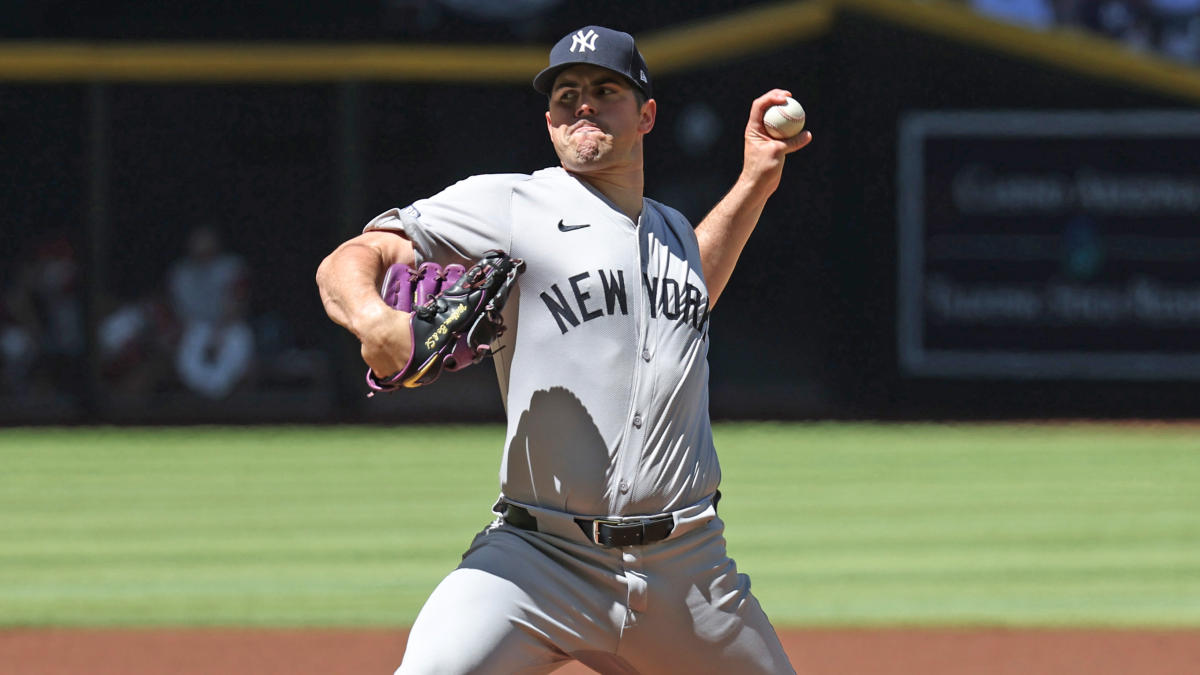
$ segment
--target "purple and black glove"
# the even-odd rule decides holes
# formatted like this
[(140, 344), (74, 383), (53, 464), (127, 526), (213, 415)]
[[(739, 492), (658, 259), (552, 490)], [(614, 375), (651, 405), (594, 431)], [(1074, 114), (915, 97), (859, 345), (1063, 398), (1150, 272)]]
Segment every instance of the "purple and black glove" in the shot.
[(443, 370), (455, 371), (478, 362), (491, 353), (491, 345), (505, 330), (501, 313), (512, 287), (525, 268), (524, 261), (493, 249), (469, 269), (455, 263), (444, 268), (434, 263), (424, 263), (416, 271), (404, 264), (392, 265), (386, 273), (381, 291), (383, 301), (394, 309), (411, 313), (412, 351), (408, 362), (401, 372), (381, 380), (369, 368), (366, 381), (373, 391), (392, 391), (402, 388), (414, 388), (432, 383)]

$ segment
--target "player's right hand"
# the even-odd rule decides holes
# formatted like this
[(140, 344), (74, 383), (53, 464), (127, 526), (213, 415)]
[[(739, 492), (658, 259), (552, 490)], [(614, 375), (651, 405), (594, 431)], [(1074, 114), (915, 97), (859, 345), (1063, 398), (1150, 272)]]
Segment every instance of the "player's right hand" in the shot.
[(361, 354), (364, 361), (378, 378), (386, 378), (399, 372), (408, 363), (412, 347), (411, 342), (411, 314), (393, 309), (380, 301), (378, 305), (373, 304), (360, 314), (356, 332), (362, 345)]
[(742, 177), (753, 185), (761, 186), (769, 193), (773, 193), (780, 183), (784, 162), (787, 155), (804, 147), (812, 140), (812, 134), (808, 131), (803, 131), (789, 139), (777, 140), (768, 134), (763, 120), (766, 112), (771, 106), (784, 104), (791, 93), (785, 90), (775, 89), (760, 97), (753, 102), (744, 137), (744, 161)]

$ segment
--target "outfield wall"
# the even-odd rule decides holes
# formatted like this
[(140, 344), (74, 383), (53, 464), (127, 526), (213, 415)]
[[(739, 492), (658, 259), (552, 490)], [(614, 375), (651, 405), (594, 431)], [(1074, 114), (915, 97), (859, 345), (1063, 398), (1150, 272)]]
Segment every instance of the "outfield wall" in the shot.
[[(86, 281), (80, 298), (92, 320), (155, 289), (193, 227), (214, 222), (251, 265), (251, 313), (284, 334), (262, 361), (280, 366), (226, 401), (200, 402), (168, 387), (130, 398), (106, 385), (96, 352), (80, 353), (51, 395), (6, 397), (2, 421), (109, 420), (113, 421), (435, 419), (464, 404), (472, 418), (496, 419), (502, 410), (487, 368), (454, 375), (427, 391), (366, 400), (354, 340), (324, 319), (311, 278), (320, 258), (377, 212), (409, 203), (473, 173), (535, 170), (555, 162), (540, 115), (545, 102), (509, 70), (520, 70), (520, 53), (499, 58), (494, 83), (420, 81), (351, 70), (307, 78), (193, 77), (174, 83), (109, 73), (112, 80), (85, 82), (82, 71), (53, 83), (14, 77), (0, 87), (0, 110), (6, 131), (0, 170), (11, 189), (1, 192), (0, 262), (10, 280), (39, 243), (59, 230), (74, 247)], [(923, 417), (1195, 415), (1196, 384), (1191, 378), (1142, 382), (1135, 378), (942, 376), (905, 372), (898, 357), (897, 129), (904, 115), (924, 110), (1186, 110), (1200, 91), (1192, 72), (1090, 43), (1059, 48), (1060, 35), (1035, 35), (952, 13), (896, 15), (894, 2), (799, 6), (789, 13), (794, 42), (740, 28), (745, 39), (732, 47), (716, 39), (728, 30), (657, 35), (659, 123), (647, 141), (647, 192), (698, 220), (738, 176), (741, 130), (750, 100), (775, 85), (792, 89), (806, 106), (816, 141), (792, 162), (713, 317), (711, 358), (712, 412), (717, 417)], [(313, 367), (288, 380), (289, 349), (306, 353)], [(487, 128), (464, 133), (460, 110), (482, 110)], [(697, 141), (714, 122), (717, 132), (709, 147)]]

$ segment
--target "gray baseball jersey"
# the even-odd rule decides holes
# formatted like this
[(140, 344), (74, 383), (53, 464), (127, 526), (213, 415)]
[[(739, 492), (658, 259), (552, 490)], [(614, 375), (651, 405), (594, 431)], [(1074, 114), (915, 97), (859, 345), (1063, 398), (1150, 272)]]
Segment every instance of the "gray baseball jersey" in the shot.
[[(537, 531), (515, 528), (502, 517), (478, 535), (457, 569), (441, 582), (416, 619), (398, 675), (545, 675), (572, 658), (605, 675), (719, 674), (794, 675), (776, 634), (724, 547), (723, 528), (712, 499), (720, 478), (707, 411), (708, 300), (695, 233), (682, 215), (647, 198), (637, 224), (587, 184), (556, 167), (527, 175), (478, 176), (461, 182), (434, 197), (380, 215), (366, 228), (402, 231), (414, 242), (418, 262), (471, 264), (488, 249), (503, 249), (529, 265), (504, 309), (508, 329), (495, 359), (508, 416), (507, 442), (500, 477), (504, 499), (527, 505)], [(668, 538), (652, 545), (603, 548), (586, 538), (573, 516), (634, 516), (670, 512), (675, 524)]]
[(508, 417), (506, 447), (500, 474), (502, 495), (511, 501), (578, 515), (625, 516), (665, 513), (701, 502), (715, 491), (721, 479), (708, 417), (708, 299), (696, 237), (688, 221), (676, 211), (647, 198), (636, 224), (599, 192), (557, 167), (528, 174), (474, 176), (403, 209), (393, 209), (370, 221), (365, 230), (400, 230), (413, 242), (418, 262), (471, 264), (489, 249), (500, 249), (525, 260), (528, 265), (504, 311), (508, 329), (495, 360)]

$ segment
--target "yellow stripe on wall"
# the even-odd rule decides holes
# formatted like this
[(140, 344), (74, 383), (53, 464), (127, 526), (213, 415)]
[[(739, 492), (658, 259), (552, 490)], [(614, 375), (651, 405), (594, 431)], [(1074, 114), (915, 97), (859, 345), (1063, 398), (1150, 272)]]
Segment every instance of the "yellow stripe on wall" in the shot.
[(657, 76), (680, 72), (738, 57), (758, 54), (823, 35), (830, 29), (834, 18), (833, 6), (824, 0), (807, 0), (754, 8), (724, 17), (719, 17), (638, 37), (637, 41), (639, 48)]
[[(510, 46), (335, 44), (94, 43), (0, 42), (0, 81), (19, 82), (111, 81), (116, 82), (219, 82), (306, 83), (346, 80), (481, 83), (527, 83), (547, 62), (549, 46)], [(1200, 102), (1200, 71), (1155, 56), (1131, 53), (1112, 41), (1067, 29), (1032, 31), (978, 16), (962, 3), (939, 0), (801, 0), (768, 5), (640, 36), (639, 45), (658, 77), (738, 58), (764, 53), (826, 34), (841, 11), (856, 12), (917, 31), (1089, 76)]]
[(345, 80), (476, 82), (508, 83), (529, 81), (546, 63), (548, 50), (542, 47), (423, 46), (340, 44), (152, 44), (0, 43), (0, 80), (43, 82), (94, 80), (122, 82), (318, 82)]

